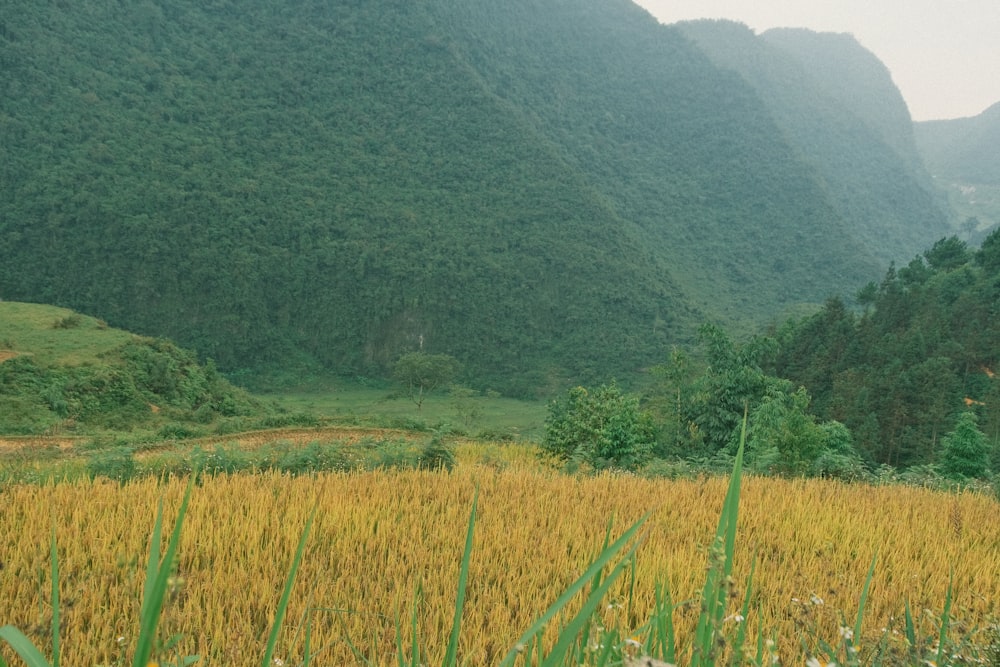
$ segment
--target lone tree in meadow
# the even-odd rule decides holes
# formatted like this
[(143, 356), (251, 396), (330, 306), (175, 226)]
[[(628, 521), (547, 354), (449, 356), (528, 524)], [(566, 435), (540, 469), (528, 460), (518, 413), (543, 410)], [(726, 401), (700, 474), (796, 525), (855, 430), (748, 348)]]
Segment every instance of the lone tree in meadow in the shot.
[(393, 376), (405, 389), (409, 398), (415, 403), (420, 411), (427, 395), (436, 389), (451, 382), (458, 373), (461, 365), (455, 358), (445, 354), (439, 354), (433, 355), (422, 352), (411, 352), (401, 356), (394, 365)]
[(984, 477), (988, 471), (990, 447), (986, 436), (979, 430), (975, 413), (967, 410), (959, 416), (954, 430), (944, 436), (941, 469), (945, 476), (955, 479)]

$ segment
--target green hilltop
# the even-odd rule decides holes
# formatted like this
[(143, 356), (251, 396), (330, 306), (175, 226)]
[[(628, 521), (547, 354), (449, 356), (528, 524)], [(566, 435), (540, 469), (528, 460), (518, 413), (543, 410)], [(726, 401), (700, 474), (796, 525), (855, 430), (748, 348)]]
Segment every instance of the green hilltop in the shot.
[[(926, 246), (941, 236), (932, 211), (921, 217), (901, 204), (915, 191), (908, 157), (862, 150), (876, 129), (855, 136), (849, 128), (809, 154), (789, 130), (792, 123), (750, 78), (728, 69), (678, 28), (662, 26), (631, 2), (514, 0), (500, 4), (480, 0), (411, 2), (141, 1), (82, 0), (70, 5), (21, 3), (4, 13), (0, 37), (0, 298), (69, 306), (135, 332), (169, 338), (243, 377), (267, 368), (325, 369), (349, 375), (384, 375), (399, 354), (416, 349), (453, 355), (463, 363), (468, 383), (521, 395), (549, 391), (566, 383), (623, 376), (663, 359), (671, 344), (686, 342), (706, 318), (745, 330), (836, 292), (853, 290), (882, 272), (886, 255)], [(823, 161), (841, 162), (836, 150), (858, 151), (868, 167), (860, 184), (837, 179)]]
[(0, 434), (31, 434), (50, 433), (69, 434), (153, 426), (175, 420), (205, 424), (218, 417), (260, 413), (262, 406), (258, 401), (225, 380), (212, 365), (200, 365), (193, 354), (165, 340), (142, 337), (109, 326), (101, 320), (54, 306), (0, 301)]

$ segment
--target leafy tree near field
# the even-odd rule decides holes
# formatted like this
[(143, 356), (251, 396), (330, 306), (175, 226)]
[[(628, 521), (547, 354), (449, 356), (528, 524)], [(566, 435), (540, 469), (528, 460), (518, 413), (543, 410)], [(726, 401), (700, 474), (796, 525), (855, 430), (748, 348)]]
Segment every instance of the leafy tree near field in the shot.
[(438, 388), (449, 384), (459, 372), (460, 366), (456, 359), (446, 354), (429, 354), (422, 352), (413, 352), (402, 355), (396, 362), (393, 371), (394, 378), (403, 386), (410, 399), (421, 409), (426, 396)]
[(651, 415), (640, 409), (638, 397), (623, 394), (613, 382), (592, 391), (582, 387), (571, 388), (565, 396), (550, 402), (542, 448), (562, 461), (579, 461), (596, 468), (618, 467), (631, 470), (639, 467), (650, 458), (655, 440), (656, 430)]
[(979, 430), (975, 413), (971, 411), (965, 411), (959, 417), (954, 430), (948, 433), (943, 440), (944, 447), (941, 458), (941, 469), (944, 475), (956, 479), (985, 477), (988, 472), (990, 449), (986, 436)]
[(771, 337), (755, 336), (741, 345), (734, 343), (722, 329), (708, 323), (699, 330), (701, 342), (706, 351), (708, 366), (703, 376), (696, 381), (697, 388), (692, 394), (687, 409), (686, 421), (697, 426), (699, 433), (712, 450), (717, 451), (728, 445), (734, 433), (738, 433), (745, 409), (753, 413), (767, 396), (792, 390), (788, 381), (767, 373), (762, 369), (765, 362), (777, 349), (777, 342)]
[(817, 475), (837, 477), (852, 477), (862, 469), (862, 462), (853, 446), (850, 431), (841, 423), (834, 421), (818, 423), (815, 416), (808, 411), (810, 398), (805, 389), (801, 387), (793, 392), (776, 392), (766, 396), (748, 420), (747, 449), (751, 463), (759, 470), (788, 475)]

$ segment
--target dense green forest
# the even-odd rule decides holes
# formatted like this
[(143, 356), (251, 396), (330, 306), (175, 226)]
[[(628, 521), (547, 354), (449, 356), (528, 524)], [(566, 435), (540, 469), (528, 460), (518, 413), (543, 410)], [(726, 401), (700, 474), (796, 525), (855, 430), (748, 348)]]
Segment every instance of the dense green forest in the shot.
[[(465, 381), (519, 395), (548, 392), (568, 382), (624, 376), (662, 360), (673, 343), (690, 342), (705, 318), (745, 332), (803, 303), (820, 303), (832, 292), (854, 290), (883, 271), (882, 249), (932, 242), (921, 217), (910, 227), (885, 224), (886, 210), (910, 200), (911, 174), (872, 152), (866, 180), (899, 189), (895, 198), (859, 190), (853, 210), (816, 165), (833, 141), (806, 159), (761, 91), (737, 73), (719, 66), (677, 28), (665, 27), (630, 2), (532, 0), (326, 3), (81, 0), (73, 3), (15, 3), (0, 18), (0, 298), (57, 304), (101, 317), (111, 325), (175, 340), (239, 380), (274, 367), (295, 375), (320, 368), (347, 375), (387, 375), (396, 357), (415, 350), (452, 355), (462, 363)], [(840, 138), (867, 145), (870, 135)]]
[(775, 372), (805, 386), (813, 397), (813, 408), (822, 418), (835, 419), (849, 426), (861, 451), (873, 461), (905, 466), (936, 461), (941, 451), (942, 436), (953, 428), (960, 413), (970, 410), (979, 416), (979, 425), (995, 447), (1000, 437), (1000, 381), (996, 377), (1000, 353), (1000, 233), (994, 231), (975, 252), (957, 237), (943, 239), (902, 268), (891, 267), (880, 282), (870, 284), (857, 295), (866, 310), (859, 315), (845, 308), (842, 301), (834, 299), (809, 320), (778, 333), (781, 350), (774, 363)]
[(994, 231), (977, 251), (955, 236), (942, 239), (902, 268), (891, 267), (880, 283), (870, 282), (852, 300), (861, 308), (848, 307), (841, 297), (830, 298), (819, 312), (751, 337), (736, 338), (712, 323), (699, 328), (699, 346), (674, 349), (668, 358), (654, 367), (640, 407), (639, 396), (623, 395), (614, 383), (596, 388), (577, 387), (551, 402), (543, 448), (569, 464), (671, 472), (670, 460), (701, 469), (727, 469), (745, 430), (747, 461), (753, 471), (768, 474), (832, 476), (852, 480), (904, 471), (910, 481), (931, 482), (986, 477), (1000, 468), (1000, 346), (1000, 231)]
[(946, 231), (946, 204), (937, 193), (916, 149), (909, 112), (886, 67), (849, 34), (815, 33), (804, 29), (773, 29), (756, 36), (747, 26), (733, 22), (704, 20), (678, 24), (718, 65), (736, 70), (755, 88), (789, 140), (818, 175), (853, 237), (858, 239), (885, 264), (912, 256)]

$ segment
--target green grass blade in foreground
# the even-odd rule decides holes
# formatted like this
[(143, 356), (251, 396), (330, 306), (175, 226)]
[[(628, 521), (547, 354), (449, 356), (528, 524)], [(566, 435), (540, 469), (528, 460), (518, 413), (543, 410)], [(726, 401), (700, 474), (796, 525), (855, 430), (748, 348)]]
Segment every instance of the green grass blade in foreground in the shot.
[(154, 526), (141, 610), (139, 634), (132, 667), (146, 667), (150, 661), (155, 640), (157, 627), (173, 563), (179, 546), (181, 530), (194, 485), (195, 476), (193, 474), (190, 479), (178, 512), (172, 533), (162, 560), (158, 560), (161, 537), (163, 512), (161, 501)]
[(478, 499), (478, 487), (475, 492), (468, 525), (465, 547), (461, 564), (454, 618), (446, 654), (443, 663), (444, 667), (451, 667), (457, 663), (457, 649), (467, 585), (468, 574), (472, 551), (475, 521)]
[(281, 626), (286, 612), (294, 582), (295, 576), (302, 560), (308, 536), (317, 510), (315, 506), (306, 523), (296, 551), (276, 613), (268, 639), (262, 663), (263, 667), (270, 667)]
[(853, 641), (859, 642), (860, 640), (863, 623), (863, 618), (874, 574), (877, 558), (877, 551), (873, 556), (859, 602), (858, 610), (853, 631)]
[(519, 649), (523, 648), (528, 642), (537, 636), (540, 644), (540, 634), (546, 625), (595, 575), (599, 571), (621, 551), (632, 539), (649, 517), (648, 512), (634, 524), (617, 540), (601, 553), (590, 566), (548, 609), (518, 640), (501, 662), (498, 667), (506, 667), (512, 665), (519, 654)]
[(907, 641), (911, 656), (916, 655), (917, 647), (917, 642), (914, 622), (908, 598), (905, 602), (904, 613), (905, 611), (905, 636)]
[(568, 654), (576, 639), (588, 626), (594, 613), (603, 600), (608, 590), (628, 564), (642, 540), (636, 540), (601, 583), (599, 587), (591, 591), (581, 608), (574, 618), (562, 628), (556, 643), (542, 667), (554, 667), (563, 663), (564, 657)]
[(702, 596), (702, 607), (697, 626), (691, 665), (696, 666), (708, 666), (714, 664), (715, 642), (715, 635), (723, 620), (728, 592), (726, 584), (731, 574), (738, 514), (740, 491), (747, 424), (747, 414), (745, 410), (739, 445), (730, 482), (724, 502), (713, 546), (709, 556), (710, 561)]
[(59, 573), (55, 527), (53, 524), (51, 538), (51, 592), (52, 616), (52, 667), (59, 667), (60, 657), (60, 606), (59, 583)]
[(0, 627), (0, 638), (7, 642), (15, 652), (25, 663), (29, 667), (50, 667), (49, 663), (35, 645), (19, 630), (11, 625)]

